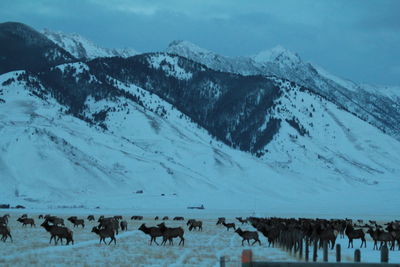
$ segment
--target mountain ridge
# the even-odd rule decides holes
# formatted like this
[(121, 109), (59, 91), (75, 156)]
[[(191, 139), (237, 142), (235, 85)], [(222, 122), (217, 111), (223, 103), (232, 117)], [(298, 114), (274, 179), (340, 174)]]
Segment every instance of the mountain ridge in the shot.
[(74, 33), (69, 34), (58, 31), (59, 32), (52, 31), (48, 29), (44, 29), (42, 32), (46, 37), (64, 49), (68, 51), (77, 58), (83, 60), (90, 60), (99, 57), (112, 57), (116, 56), (125, 57), (129, 57), (140, 53), (132, 49), (127, 48), (121, 49), (116, 49), (104, 48), (97, 45), (91, 41), (85, 38), (78, 34)]

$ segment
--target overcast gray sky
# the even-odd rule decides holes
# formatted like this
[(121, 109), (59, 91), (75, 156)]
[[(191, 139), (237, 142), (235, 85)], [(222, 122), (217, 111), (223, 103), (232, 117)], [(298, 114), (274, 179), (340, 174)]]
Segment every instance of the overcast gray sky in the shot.
[(279, 0), (274, 1), (250, 0), (141, 0), (134, 1), (122, 0), (0, 0), (0, 17), (2, 21), (17, 21), (25, 23), (39, 30), (46, 28), (57, 31), (76, 32), (104, 47), (131, 47), (141, 52), (152, 51), (163, 51), (173, 39), (188, 40), (202, 47), (227, 56), (251, 55), (279, 44), (299, 54), (303, 59), (317, 64), (336, 75), (356, 81), (377, 84), (400, 85), (400, 0)]

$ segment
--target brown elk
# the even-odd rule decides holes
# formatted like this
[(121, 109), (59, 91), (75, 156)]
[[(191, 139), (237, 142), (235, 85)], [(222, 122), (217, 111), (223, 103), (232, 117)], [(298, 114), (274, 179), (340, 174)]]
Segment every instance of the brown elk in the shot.
[(148, 235), (150, 235), (151, 239), (150, 240), (150, 245), (151, 245), (153, 241), (158, 245), (160, 245), (156, 242), (156, 238), (163, 235), (159, 227), (147, 227), (145, 226), (147, 225), (143, 224), (137, 229)]
[(236, 230), (236, 227), (234, 223), (226, 223), (224, 222), (222, 223), (227, 229), (228, 232), (230, 228), (234, 228), (232, 229)]
[(349, 240), (348, 247), (349, 249), (351, 244), (352, 249), (353, 247), (353, 239), (361, 239), (361, 248), (364, 243), (364, 247), (366, 247), (366, 243), (365, 236), (364, 232), (360, 229), (355, 230), (351, 224), (347, 224), (345, 231), (345, 233)]
[(11, 237), (11, 232), (10, 228), (6, 225), (2, 224), (0, 224), (0, 234), (2, 235), (1, 240), (1, 241), (6, 242), (6, 241), (9, 237), (12, 243), (13, 242), (12, 235)]
[(97, 227), (93, 227), (91, 232), (92, 232), (98, 235), (100, 238), (100, 239), (99, 243), (100, 245), (102, 240), (106, 245), (105, 238), (109, 238), (111, 239), (108, 245), (110, 245), (113, 240), (115, 245), (116, 243), (115, 233), (113, 228), (104, 228), (100, 229)]
[(254, 242), (250, 245), (254, 245), (257, 242), (259, 242), (259, 245), (261, 245), (261, 243), (259, 239), (258, 233), (255, 231), (242, 231), (241, 228), (238, 228), (238, 229), (234, 231), (240, 236), (242, 237), (242, 246), (244, 246), (244, 241), (247, 241), (249, 245), (250, 244), (249, 240), (254, 240)]
[(198, 221), (193, 219), (189, 220), (188, 220), (187, 224), (189, 227), (189, 231), (196, 230), (202, 231), (203, 230), (202, 225), (203, 224), (202, 221)]
[(48, 220), (45, 220), (41, 225), (46, 231), (50, 233), (51, 236), (50, 239), (49, 243), (51, 244), (51, 242), (54, 238), (54, 242), (56, 246), (58, 244), (56, 243), (60, 240), (62, 245), (62, 240), (64, 237), (67, 241), (66, 245), (70, 245), (69, 244), (71, 241), (73, 245), (74, 243), (73, 236), (73, 232), (69, 229), (67, 227), (63, 227), (55, 225), (50, 225), (48, 224)]
[(184, 235), (184, 231), (181, 227), (173, 228), (166, 227), (164, 223), (163, 223), (156, 225), (159, 227), (163, 237), (163, 241), (162, 241), (161, 245), (165, 245), (167, 240), (168, 240), (170, 245), (173, 245), (173, 238), (179, 237), (180, 239), (179, 245), (180, 245), (184, 246), (184, 242), (185, 240), (183, 236)]
[(122, 231), (127, 231), (128, 230), (127, 227), (128, 223), (127, 225), (127, 221), (124, 220), (120, 222), (120, 226)]
[(84, 220), (85, 219), (79, 219), (75, 216), (71, 216), (73, 217), (69, 217), (67, 220), (71, 222), (73, 224), (74, 228), (79, 226), (80, 225), (81, 225), (83, 229), (85, 225)]
[(25, 226), (29, 224), (31, 227), (36, 226), (34, 220), (35, 219), (29, 218), (25, 218), (27, 217), (21, 218), (23, 217), (17, 219), (17, 221), (23, 224), (21, 225), (24, 226)]

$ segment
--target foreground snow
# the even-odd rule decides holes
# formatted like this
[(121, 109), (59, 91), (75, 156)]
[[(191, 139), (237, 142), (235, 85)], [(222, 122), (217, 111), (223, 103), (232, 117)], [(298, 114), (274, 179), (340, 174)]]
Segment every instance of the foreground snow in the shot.
[[(98, 224), (86, 222), (85, 229), (77, 228), (73, 229), (72, 225), (66, 220), (66, 226), (74, 230), (75, 244), (71, 246), (49, 245), (49, 234), (38, 225), (43, 221), (37, 219), (37, 211), (28, 210), (29, 215), (36, 219), (37, 228), (23, 227), (16, 221), (21, 212), (11, 212), (10, 225), (14, 242), (0, 243), (1, 254), (0, 259), (0, 265), (26, 266), (31, 265), (35, 266), (45, 262), (49, 266), (71, 266), (102, 265), (112, 262), (117, 265), (154, 266), (219, 266), (219, 257), (226, 256), (227, 266), (240, 266), (240, 258), (242, 250), (252, 248), (255, 261), (295, 261), (296, 257), (278, 248), (268, 247), (266, 239), (260, 234), (261, 246), (257, 245), (250, 247), (246, 245), (241, 247), (241, 238), (232, 231), (226, 231), (225, 227), (215, 225), (217, 217), (200, 211), (189, 211), (188, 215), (179, 210), (149, 214), (134, 210), (127, 213), (118, 213), (108, 210), (99, 210), (95, 213), (87, 210), (77, 209), (72, 212), (65, 213), (61, 210), (47, 210), (41, 212), (56, 214), (65, 218), (74, 215), (85, 218), (89, 214), (95, 214), (96, 219), (99, 214), (110, 215), (122, 214), (128, 222), (128, 231), (121, 233), (117, 236), (117, 244), (108, 246), (98, 244), (99, 239), (95, 234), (90, 232), (92, 227)], [(202, 232), (195, 231), (191, 232), (187, 230), (186, 222), (166, 221), (167, 226), (183, 227), (185, 231), (185, 246), (164, 246), (149, 245), (149, 237), (136, 229), (144, 222), (148, 226), (153, 226), (161, 222), (153, 220), (155, 214), (159, 216), (185, 216), (185, 219), (192, 218), (201, 218), (204, 224)], [(379, 262), (381, 252), (372, 250), (373, 244), (371, 240), (367, 240), (367, 248), (361, 248), (362, 262)], [(342, 250), (342, 260), (347, 262), (353, 261), (354, 251), (359, 245), (359, 240), (354, 241), (355, 249), (347, 249), (347, 238), (343, 239), (338, 238), (336, 242), (341, 244)], [(390, 251), (390, 263), (400, 263), (400, 251)], [(145, 215), (144, 221), (129, 221), (131, 215)], [(228, 217), (226, 221), (238, 223), (232, 215)], [(329, 252), (329, 257), (332, 262), (334, 257), (334, 250)], [(254, 230), (250, 225), (243, 225), (242, 229)], [(322, 261), (322, 252), (321, 249), (318, 253), (318, 261)]]

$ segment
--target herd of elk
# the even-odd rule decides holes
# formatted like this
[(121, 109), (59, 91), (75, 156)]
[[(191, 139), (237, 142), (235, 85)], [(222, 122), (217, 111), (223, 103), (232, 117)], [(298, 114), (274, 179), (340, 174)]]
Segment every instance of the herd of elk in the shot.
[[(250, 245), (261, 244), (259, 237), (259, 232), (268, 240), (268, 246), (274, 246), (278, 242), (288, 236), (295, 242), (307, 240), (320, 248), (325, 242), (332, 250), (338, 237), (343, 238), (348, 237), (348, 248), (353, 248), (353, 241), (358, 238), (361, 242), (360, 247), (366, 247), (366, 233), (370, 236), (374, 243), (373, 249), (380, 249), (384, 245), (388, 246), (391, 250), (395, 249), (396, 241), (400, 251), (400, 221), (393, 221), (380, 225), (374, 220), (365, 221), (357, 219), (355, 224), (352, 219), (333, 219), (283, 218), (235, 217), (242, 225), (247, 224), (255, 229), (255, 231), (238, 229), (234, 223), (228, 223), (225, 217), (219, 217), (216, 224), (226, 227), (228, 232), (231, 228), (242, 238), (242, 247), (246, 241)], [(105, 239), (110, 237), (109, 246), (112, 242), (116, 243), (116, 236), (121, 228), (122, 232), (128, 230), (128, 222), (120, 215), (111, 217), (100, 216), (97, 221), (98, 225), (92, 228), (91, 232), (95, 233), (100, 239), (99, 243), (107, 244)], [(183, 227), (169, 227), (163, 222), (156, 226), (147, 227), (144, 223), (137, 229), (150, 236), (150, 246), (154, 241), (158, 246), (157, 237), (162, 237), (161, 245), (173, 245), (173, 238), (180, 238), (179, 245), (184, 246), (185, 240)], [(64, 225), (64, 219), (59, 217), (47, 214), (38, 216), (44, 220), (41, 225), (50, 235), (49, 244), (53, 239), (55, 245), (66, 240), (66, 245), (74, 244), (73, 231)], [(13, 241), (9, 224), (10, 214), (0, 216), (0, 240), (4, 242), (8, 240)], [(195, 219), (189, 219), (186, 224), (189, 231), (196, 230), (203, 231), (203, 222)], [(28, 225), (35, 227), (35, 220), (24, 213), (17, 220), (24, 227)], [(85, 226), (84, 219), (80, 219), (76, 216), (72, 216), (67, 219), (74, 227)], [(143, 220), (143, 216), (133, 215), (130, 220)], [(179, 216), (174, 216), (173, 221), (183, 221), (185, 217)], [(88, 221), (95, 221), (94, 215), (87, 216)], [(167, 221), (169, 216), (164, 216), (162, 220)], [(158, 216), (153, 220), (159, 220)]]

